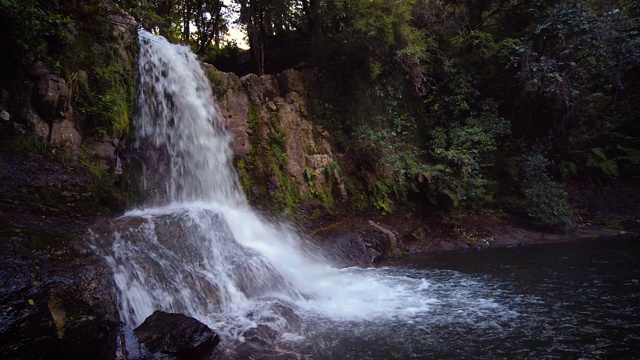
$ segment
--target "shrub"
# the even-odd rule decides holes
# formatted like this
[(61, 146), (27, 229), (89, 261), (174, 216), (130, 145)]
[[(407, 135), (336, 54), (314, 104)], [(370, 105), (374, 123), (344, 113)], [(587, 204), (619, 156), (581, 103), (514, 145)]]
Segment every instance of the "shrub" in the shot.
[(526, 180), (524, 186), (525, 200), (525, 204), (528, 215), (533, 218), (538, 225), (547, 226), (560, 226), (567, 229), (573, 222), (573, 213), (568, 201), (568, 195), (564, 190), (561, 185), (552, 179), (548, 173), (549, 161), (545, 156), (539, 153), (535, 153), (525, 157), (524, 170), (524, 176)]

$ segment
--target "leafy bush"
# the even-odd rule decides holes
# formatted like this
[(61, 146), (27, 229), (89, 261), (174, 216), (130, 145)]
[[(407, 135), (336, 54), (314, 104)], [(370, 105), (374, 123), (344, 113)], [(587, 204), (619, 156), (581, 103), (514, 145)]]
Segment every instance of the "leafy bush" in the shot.
[(414, 119), (408, 116), (399, 114), (390, 107), (386, 117), (380, 122), (392, 124), (386, 127), (380, 126), (375, 127), (371, 124), (361, 124), (356, 130), (354, 136), (356, 151), (361, 161), (370, 163), (373, 174), (362, 173), (361, 177), (366, 181), (370, 196), (370, 203), (378, 209), (384, 212), (390, 212), (393, 208), (394, 199), (405, 200), (410, 191), (418, 191), (415, 180), (424, 169), (419, 158), (423, 153), (414, 145), (415, 141), (416, 125)]
[(431, 163), (424, 174), (430, 185), (429, 197), (432, 203), (437, 203), (437, 197), (441, 194), (448, 196), (456, 207), (462, 202), (471, 207), (478, 207), (490, 201), (492, 196), (492, 188), (491, 172), (500, 140), (510, 133), (510, 123), (498, 115), (497, 105), (491, 98), (476, 102), (473, 89), (463, 90), (464, 87), (469, 88), (469, 84), (462, 78), (457, 78), (462, 86), (449, 97), (445, 92), (444, 96), (434, 97), (432, 106), (434, 126), (430, 133), (428, 148)]
[(560, 226), (566, 228), (570, 226), (573, 222), (573, 213), (568, 201), (568, 195), (559, 183), (555, 182), (550, 176), (547, 169), (550, 164), (549, 160), (540, 153), (535, 153), (524, 157), (524, 174), (525, 182), (524, 186), (525, 200), (525, 204), (528, 215), (533, 218), (536, 223), (543, 226)]

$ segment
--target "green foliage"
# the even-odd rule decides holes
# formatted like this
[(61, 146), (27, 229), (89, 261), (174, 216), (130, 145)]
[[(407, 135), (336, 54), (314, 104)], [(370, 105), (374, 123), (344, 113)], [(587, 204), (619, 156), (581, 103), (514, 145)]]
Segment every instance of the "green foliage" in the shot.
[(457, 206), (462, 203), (474, 207), (481, 206), (491, 200), (493, 182), (491, 176), (499, 143), (510, 133), (510, 123), (499, 115), (497, 105), (493, 99), (478, 100), (479, 94), (468, 75), (453, 63), (445, 66), (445, 72), (450, 80), (441, 86), (441, 91), (432, 95), (428, 103), (431, 109), (430, 124), (432, 128), (427, 146), (431, 165), (428, 166), (423, 174), (430, 185), (429, 199), (435, 204), (440, 194), (446, 195)]
[(525, 182), (524, 186), (526, 209), (529, 216), (533, 218), (536, 223), (543, 226), (560, 226), (566, 228), (570, 226), (573, 222), (573, 213), (568, 203), (568, 196), (561, 186), (550, 177), (548, 170), (550, 163), (541, 153), (535, 153), (524, 157), (524, 176)]
[(286, 144), (286, 139), (287, 135), (285, 131), (273, 131), (269, 136), (269, 141), (276, 146), (281, 147), (285, 146)]
[(248, 125), (250, 129), (254, 132), (258, 130), (259, 120), (260, 120), (259, 116), (260, 116), (259, 110), (254, 104), (250, 103), (249, 105), (248, 116)]
[(3, 50), (0, 55), (0, 80), (14, 76), (27, 56), (34, 56), (50, 63), (52, 62), (51, 53), (57, 50), (59, 45), (69, 40), (70, 36), (68, 26), (73, 22), (68, 14), (57, 12), (47, 1), (39, 0), (0, 0), (0, 17), (2, 21), (0, 25), (0, 46)]
[(217, 98), (221, 98), (225, 95), (226, 89), (226, 83), (224, 78), (221, 74), (216, 71), (206, 67), (206, 74), (208, 79), (214, 90), (214, 93), (219, 97)]
[(141, 200), (137, 186), (133, 185), (134, 181), (129, 173), (125, 172), (122, 176), (102, 166), (95, 165), (98, 163), (96, 158), (88, 154), (87, 149), (83, 146), (80, 150), (78, 161), (84, 170), (90, 174), (92, 178), (86, 192), (90, 197), (86, 199), (85, 206), (93, 211), (110, 214), (121, 212), (126, 208), (136, 204)]
[(87, 126), (92, 134), (119, 137), (128, 131), (133, 110), (135, 86), (133, 63), (137, 52), (135, 41), (126, 48), (121, 48), (122, 42), (113, 35), (112, 11), (103, 0), (90, 0), (82, 3), (72, 2), (58, 2), (30, 0), (23, 2), (11, 0), (1, 0), (0, 11), (9, 20), (3, 23), (3, 42), (8, 43), (7, 51), (1, 56), (2, 62), (11, 64), (4, 68), (7, 72), (6, 76), (15, 79), (15, 72), (21, 72), (35, 60), (43, 60), (51, 71), (65, 78), (72, 92), (72, 105), (87, 117)]
[(79, 32), (60, 57), (59, 61), (62, 66), (61, 73), (75, 85), (77, 92), (74, 98), (79, 109), (86, 114), (89, 127), (94, 135), (118, 138), (129, 131), (134, 110), (135, 92), (135, 61), (138, 48), (135, 40), (123, 48), (123, 43), (114, 36), (108, 19), (109, 11), (96, 4), (92, 17), (77, 23)]
[(312, 181), (318, 177), (318, 174), (314, 171), (307, 167), (306, 166), (303, 170), (303, 175), (305, 179), (308, 183), (312, 184)]
[(606, 174), (612, 176), (618, 176), (619, 174), (618, 167), (615, 159), (609, 159), (604, 151), (601, 147), (591, 148), (591, 152), (597, 156), (591, 156), (587, 162), (587, 166), (592, 166), (597, 167)]
[(387, 99), (387, 106), (386, 113), (380, 114), (368, 124), (362, 124), (357, 127), (354, 134), (354, 149), (359, 159), (367, 164), (371, 170), (362, 172), (361, 177), (364, 181), (370, 195), (370, 204), (384, 212), (390, 212), (393, 208), (394, 200), (406, 200), (410, 192), (417, 191), (416, 180), (423, 169), (420, 158), (422, 153), (415, 145), (416, 123), (412, 117), (398, 113), (394, 107), (394, 101)]
[[(248, 123), (251, 133), (251, 143), (256, 145), (252, 146), (246, 161), (242, 159), (236, 162), (245, 193), (252, 194), (257, 190), (257, 197), (252, 197), (254, 202), (275, 210), (284, 210), (288, 213), (292, 213), (300, 198), (299, 188), (287, 170), (286, 137), (286, 131), (279, 128), (279, 122), (276, 118), (262, 119), (259, 108), (250, 102), (249, 106)], [(260, 141), (259, 136), (264, 132), (268, 126), (269, 141)]]

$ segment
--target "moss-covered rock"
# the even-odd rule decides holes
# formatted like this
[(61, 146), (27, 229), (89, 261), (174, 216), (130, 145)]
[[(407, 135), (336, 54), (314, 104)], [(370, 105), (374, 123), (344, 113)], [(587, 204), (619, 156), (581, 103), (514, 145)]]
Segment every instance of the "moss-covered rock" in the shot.
[(305, 209), (309, 214), (333, 213), (336, 202), (345, 200), (347, 195), (340, 171), (339, 160), (332, 150), (328, 134), (312, 122), (307, 107), (306, 75), (298, 71), (288, 70), (279, 75), (269, 75), (259, 76), (252, 74), (239, 78), (233, 74), (220, 72), (210, 65), (204, 64), (219, 104), (221, 113), (232, 138), (232, 147), (236, 157), (236, 165), (245, 191), (254, 204), (274, 207), (292, 214), (293, 210)]
[[(62, 2), (34, 1), (29, 12), (21, 13), (11, 7), (11, 2), (1, 4), (0, 11), (10, 18), (6, 24), (8, 36), (2, 39), (13, 51), (2, 55), (0, 60), (12, 65), (10, 71), (3, 71), (0, 77), (0, 107), (11, 115), (11, 121), (25, 125), (45, 142), (57, 147), (70, 149), (72, 156), (77, 157), (82, 143), (89, 137), (98, 136), (120, 137), (128, 133), (134, 108), (135, 84), (135, 65), (137, 57), (137, 24), (133, 18), (118, 8), (109, 0), (93, 0), (82, 2)], [(28, 28), (28, 32), (19, 31)]]

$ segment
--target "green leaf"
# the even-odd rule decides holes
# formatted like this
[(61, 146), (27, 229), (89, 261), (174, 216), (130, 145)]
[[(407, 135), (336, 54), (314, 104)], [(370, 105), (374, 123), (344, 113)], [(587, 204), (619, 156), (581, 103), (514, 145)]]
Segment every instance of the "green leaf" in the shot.
[(604, 151), (601, 147), (597, 147), (595, 148), (591, 148), (591, 151), (597, 155), (604, 160), (607, 160), (607, 157)]
[(454, 207), (457, 207), (459, 203), (459, 199), (458, 196), (451, 191), (449, 190), (444, 190), (443, 193), (449, 196), (453, 202)]
[(617, 163), (613, 160), (607, 160), (600, 164), (600, 167), (606, 174), (614, 176), (618, 176), (619, 174)]

